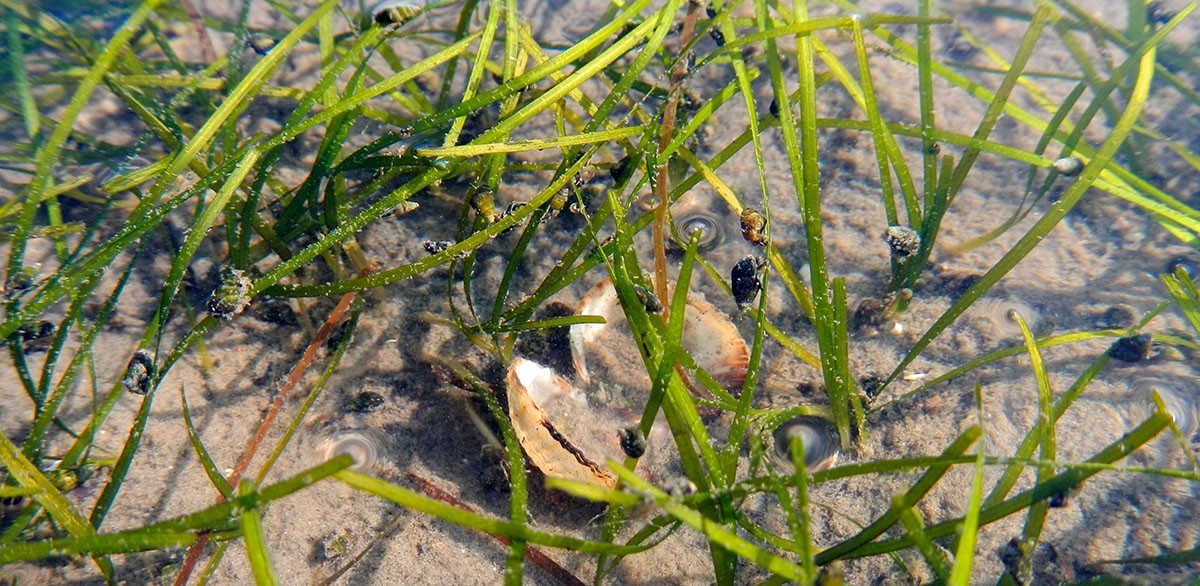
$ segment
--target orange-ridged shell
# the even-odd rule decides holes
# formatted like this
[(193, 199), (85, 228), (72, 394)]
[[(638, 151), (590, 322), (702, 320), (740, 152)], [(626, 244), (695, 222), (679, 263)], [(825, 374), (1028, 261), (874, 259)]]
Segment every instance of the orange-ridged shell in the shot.
[[(582, 300), (576, 314), (601, 316), (607, 321), (602, 324), (576, 324), (571, 327), (571, 348), (581, 386), (589, 386), (593, 373), (589, 366), (602, 364), (610, 375), (632, 375), (639, 372), (640, 387), (649, 389), (649, 380), (625, 323), (625, 317), (611, 281), (606, 280), (597, 284)], [(700, 294), (689, 294), (681, 344), (697, 364), (725, 388), (740, 388), (744, 382), (749, 361), (749, 351), (745, 342), (728, 316), (709, 303)]]

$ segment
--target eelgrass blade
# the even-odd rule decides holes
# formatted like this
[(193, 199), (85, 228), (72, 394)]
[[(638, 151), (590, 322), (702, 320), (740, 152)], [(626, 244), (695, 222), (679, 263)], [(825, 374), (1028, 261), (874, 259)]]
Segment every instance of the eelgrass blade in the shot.
[[(36, 213), (51, 182), (52, 167), (56, 164), (77, 118), (104, 76), (127, 46), (136, 32), (157, 7), (161, 0), (146, 0), (119, 28), (80, 83), (52, 133), (38, 152), (35, 171), (25, 195), (22, 209), (10, 247), (6, 275), (15, 275), (20, 273), (24, 265), (24, 255), (28, 236)], [(0, 334), (0, 338), (7, 337), (11, 329)]]
[(218, 491), (227, 501), (234, 497), (234, 492), (227, 480), (217, 467), (203, 443), (192, 421), (184, 387), (181, 385), (180, 389), (181, 409), (189, 440), (209, 480)]
[[(972, 359), (925, 382), (911, 390), (885, 401), (872, 404), (870, 412), (875, 413), (880, 412), (904, 400), (908, 400), (941, 384), (955, 379), (965, 374), (976, 370), (983, 366), (1027, 352), (1023, 346), (1014, 346), (1000, 349)], [(1098, 339), (1117, 338), (1126, 335), (1125, 331), (1113, 330), (1098, 330), (1096, 331), (1074, 332), (1040, 339), (1037, 343), (1040, 349)]]
[[(937, 167), (936, 155), (938, 151), (934, 134), (936, 130), (936, 117), (934, 105), (934, 97), (931, 34), (930, 22), (919, 22), (917, 26), (916, 64), (919, 89), (920, 126), (922, 143), (923, 184), (923, 202), (925, 206), (920, 219), (921, 224), (915, 224), (910, 227), (923, 235), (925, 231), (923, 223), (930, 212), (929, 205), (933, 199), (936, 187)], [(919, 0), (918, 5), (918, 16), (927, 20), (931, 15), (931, 0)]]
[[(1103, 108), (1110, 113), (1110, 119), (1118, 118), (1110, 96), (1125, 83), (1137, 64), (1144, 47), (1156, 46), (1175, 28), (1180, 25), (1187, 13), (1193, 10), (1196, 6), (1189, 6), (1179, 15), (1145, 40), (1144, 44), (1129, 47), (1130, 53), (1126, 61), (1116, 68), (1108, 79), (1102, 82), (1098, 78), (1098, 74), (1092, 72), (1088, 61), (1071, 37), (1063, 20), (1055, 20), (1054, 25), (1064, 43), (1072, 52), (1085, 74), (1085, 79), (1079, 82), (1045, 125), (1034, 154), (1042, 155), (1053, 137), (1062, 140), (1064, 149), (1059, 156), (1066, 157), (1078, 148), (1085, 156), (1090, 153), (1086, 143), (1081, 143), (1083, 135), (1096, 114)], [(1010, 219), (988, 233), (959, 245), (956, 250), (967, 250), (991, 240), (1023, 218), (1033, 210), (1033, 206), (1049, 192), (1054, 180), (1059, 175), (1052, 167), (1035, 195), (1029, 198), (1033, 180), (1033, 168), (1031, 168), (1025, 195), (1017, 210)], [(1149, 200), (1168, 202), (1171, 198), (1154, 190), (1145, 190), (1150, 197), (1121, 195), (1120, 191), (1114, 193), (1158, 215), (1153, 209), (1157, 204)], [(1073, 125), (1066, 123), (1065, 119), (1084, 90), (1092, 88), (1093, 97)], [(1159, 218), (1164, 224), (1174, 219), (1176, 214), (1168, 211)], [(1063, 138), (1059, 129), (1064, 126), (1070, 134)], [(1028, 206), (1023, 208), (1026, 198), (1030, 199)], [(1193, 210), (1174, 208), (1185, 213)], [(1161, 66), (1155, 70), (1161, 76)]]
[(1200, 334), (1200, 294), (1191, 275), (1181, 268), (1173, 275), (1165, 274), (1159, 277), (1175, 302), (1180, 311), (1196, 333)]
[[(977, 446), (977, 451), (972, 478), (972, 483), (962, 527), (955, 550), (954, 563), (949, 576), (946, 580), (947, 586), (966, 586), (970, 583), (971, 573), (975, 557), (975, 547), (977, 542), (979, 525), (979, 516), (982, 505), (982, 491), (985, 456), (985, 442), (980, 442)], [(978, 382), (975, 386), (975, 398), (978, 426), (986, 433), (981, 386)]]
[(201, 212), (188, 231), (183, 244), (173, 260), (171, 268), (160, 295), (160, 301), (155, 322), (160, 328), (148, 328), (142, 341), (143, 348), (152, 339), (153, 334), (162, 334), (161, 326), (168, 321), (169, 313), (178, 289), (184, 279), (186, 271), (203, 240), (231, 199), (261, 155), (256, 149), (251, 148), (240, 161), (232, 173), (224, 179), (224, 184), (217, 194)]
[[(75, 508), (38, 468), (34, 466), (4, 434), (0, 434), (0, 462), (19, 486), (37, 489), (32, 496), (47, 512), (51, 517), (65, 528), (70, 535), (77, 538), (94, 535), (94, 527)], [(4, 563), (5, 553), (24, 544), (10, 542), (0, 549), (0, 566)], [(95, 560), (105, 575), (112, 576), (111, 565), (100, 557)]]
[(903, 510), (914, 505), (935, 486), (949, 469), (953, 458), (960, 456), (980, 437), (981, 431), (978, 426), (971, 426), (965, 430), (943, 451), (941, 457), (949, 460), (932, 465), (905, 493), (894, 501), (892, 507), (879, 518), (857, 534), (817, 554), (816, 561), (817, 565), (824, 565), (836, 560), (851, 556), (900, 521)]
[[(163, 204), (159, 200), (176, 176), (198, 151), (216, 131), (217, 118), (215, 114), (196, 135), (185, 150), (163, 169), (159, 180), (131, 215), (123, 228), (101, 247), (87, 254), (72, 267), (61, 270), (47, 286), (26, 303), (24, 311), (31, 314), (39, 313), (62, 296), (70, 292), (90, 274), (103, 269), (131, 242), (159, 223), (166, 213), (225, 177), (239, 160), (240, 156), (233, 157), (186, 191)], [(256, 286), (262, 288), (288, 273), (330, 247), (339, 244), (367, 223), (403, 200), (398, 197), (378, 204), (350, 219), (322, 241), (309, 246), (266, 276), (269, 281)], [(287, 143), (304, 131), (351, 109), (370, 98), (417, 73), (405, 71), (299, 123), (285, 127), (279, 134), (257, 146), (262, 152)], [(279, 56), (273, 60), (263, 59), (238, 87), (221, 108), (247, 97), (251, 91), (272, 69), (265, 65), (277, 66), (288, 48), (297, 41), (314, 22), (314, 18), (334, 6), (337, 2), (326, 2), (273, 49), (269, 56), (279, 52)], [(454, 45), (412, 67), (417, 71), (420, 64), (440, 62), (466, 46), (465, 40), (460, 47)], [(20, 325), (20, 321), (10, 319), (0, 324), (0, 337), (5, 337)], [(227, 116), (233, 112), (217, 111)], [(259, 293), (257, 288), (250, 295)], [(170, 177), (169, 182), (161, 177)]]
[[(1036, 382), (1038, 394), (1038, 418), (1031, 434), (1037, 437), (1040, 448), (1040, 459), (1044, 462), (1053, 462), (1057, 459), (1055, 425), (1056, 421), (1053, 405), (1053, 391), (1039, 349), (1032, 333), (1021, 315), (1014, 313), (1013, 317), (1020, 328)], [(1049, 504), (1046, 500), (1034, 502), (1028, 511), (1026, 522), (1022, 532), (1023, 542), (1036, 544), (1040, 538)], [(1036, 469), (1035, 485), (1042, 483), (1054, 474), (1054, 467), (1043, 464)]]
[(526, 523), (515, 523), (509, 520), (498, 520), (429, 498), (405, 488), (365, 475), (349, 471), (341, 471), (335, 477), (350, 487), (379, 497), (415, 511), (474, 530), (547, 546), (568, 549), (585, 553), (603, 553), (614, 554), (639, 552), (641, 548), (617, 545), (552, 534), (530, 528)]
[[(245, 544), (249, 563), (256, 584), (260, 586), (275, 586), (278, 582), (267, 548), (266, 540), (261, 523), (261, 513), (259, 507), (255, 503), (241, 510), (240, 523)], [(239, 487), (239, 491), (245, 494), (252, 494), (253, 488), (249, 481), (244, 480)]]
[[(843, 448), (848, 448), (851, 442), (848, 399), (853, 383), (844, 376), (848, 370), (844, 353), (839, 353), (839, 336), (843, 334), (847, 324), (839, 323), (834, 305), (835, 295), (825, 262), (820, 186), (816, 106), (816, 80), (813, 55), (813, 40), (810, 34), (797, 34), (795, 40), (800, 92), (798, 120), (794, 118), (790, 108), (779, 108), (779, 120), (792, 179), (803, 222), (811, 276), (814, 319), (821, 359), (824, 382), (832, 405)], [(777, 102), (782, 103), (789, 99), (782, 76), (779, 51), (773, 39), (767, 39), (766, 52), (771, 84)], [(797, 3), (793, 17), (800, 23), (808, 19), (805, 3)], [(765, 0), (756, 0), (756, 11), (767, 14)]]
[[(692, 232), (674, 289), (664, 347), (668, 357), (660, 362), (657, 379), (663, 376), (665, 367), (676, 371), (669, 384), (664, 410), (669, 422), (678, 419), (686, 420), (691, 436), (690, 441), (695, 441), (709, 474), (690, 479), (697, 487), (704, 486), (704, 491), (724, 494), (732, 476), (727, 469), (722, 467), (721, 461), (701, 420), (691, 393), (679, 392), (682, 387), (682, 374), (677, 370), (680, 363), (674, 356), (687, 354), (681, 343), (686, 317), (691, 277), (695, 264), (699, 243), (699, 233)], [(735, 562), (720, 542), (710, 540), (709, 545), (717, 584), (730, 583), (734, 576)], [(718, 521), (727, 522), (733, 518), (733, 506), (727, 499), (721, 497), (708, 513)], [(731, 437), (731, 442), (740, 443), (740, 437)], [(680, 414), (672, 418), (673, 412)]]
[[(944, 550), (939, 549), (925, 532), (925, 525), (919, 513), (911, 506), (907, 506), (898, 509), (900, 512), (899, 519), (904, 528), (923, 558), (941, 582), (946, 582), (950, 574)], [(900, 497), (893, 497), (893, 507), (897, 507)]]
[[(792, 464), (795, 471), (794, 480), (796, 513), (795, 520), (790, 521), (793, 540), (796, 544), (801, 564), (807, 574), (816, 575), (816, 568), (814, 556), (814, 547), (812, 539), (811, 506), (809, 495), (809, 478), (805, 463), (806, 450), (803, 444), (803, 438), (798, 435), (790, 438), (789, 452), (792, 457)], [(780, 500), (785, 507), (791, 504)], [(785, 491), (781, 496), (787, 496)], [(788, 516), (793, 516), (790, 510)]]
[[(1056, 422), (1083, 392), (1091, 382), (1111, 360), (1110, 355), (1106, 352), (1099, 355), (1077, 379), (1072, 385), (1053, 405), (1052, 421)], [(1023, 465), (1013, 463), (1008, 466), (985, 501), (985, 507), (997, 504), (1005, 498), (1017, 481), (1023, 470)], [(1039, 442), (1036, 425), (1021, 443), (1015, 455), (1018, 460), (1030, 458)], [(1170, 303), (1164, 301), (1144, 316), (1129, 332), (1135, 332), (1168, 307)], [(1012, 349), (1017, 353), (1024, 348), (1019, 347)], [(1115, 335), (1124, 335), (1128, 332), (1115, 332)], [(1045, 340), (1039, 345), (1046, 346), (1049, 340)], [(1068, 338), (1076, 334), (1067, 334)], [(1085, 332), (1077, 335), (1089, 334)]]
[(643, 495), (673, 517), (704, 534), (712, 542), (748, 561), (784, 578), (800, 583), (808, 583), (812, 578), (804, 569), (783, 558), (778, 556), (743, 538), (720, 523), (716, 523), (674, 497), (643, 480), (617, 463), (610, 460), (609, 464), (622, 482), (627, 484), (630, 490)]
[(0, 552), (0, 565), (13, 562), (45, 559), (57, 555), (100, 555), (119, 554), (188, 546), (198, 538), (196, 533), (185, 531), (138, 531), (136, 535), (112, 534), (95, 534), (82, 537), (30, 542), (23, 542), (6, 545)]
[[(1107, 467), (1064, 465), (1066, 470), (1025, 491), (994, 505), (985, 504), (978, 517), (981, 527), (1013, 514), (1027, 510), (1036, 502), (1044, 500), (1080, 484)], [(1155, 437), (1169, 425), (1170, 416), (1160, 411), (1114, 442), (1104, 448), (1087, 460), (1087, 464), (1105, 463), (1109, 464), (1125, 457)], [(847, 558), (866, 557), (899, 550), (914, 546), (910, 537), (903, 537), (865, 544), (852, 551), (847, 551), (840, 557)], [(961, 526), (961, 519), (953, 519), (927, 527), (926, 532), (931, 539), (939, 539), (953, 535)], [(823, 561), (819, 555), (818, 562)]]
[(103, 522), (124, 483), (126, 475), (141, 444), (142, 435), (151, 413), (151, 409), (158, 385), (153, 383), (149, 385), (148, 392), (143, 396), (127, 437), (108, 480), (96, 501), (91, 513), (89, 520), (92, 526), (98, 529)]
[(645, 126), (635, 125), (599, 131), (544, 138), (482, 143), (471, 143), (465, 145), (421, 148), (417, 150), (417, 155), (425, 157), (476, 157), (488, 155), (525, 152), (611, 142), (638, 136), (646, 131)]
[[(649, 4), (649, 0), (638, 0), (628, 5), (614, 16), (612, 20), (546, 62), (513, 79), (506, 81), (498, 87), (482, 93), (455, 106), (440, 110), (433, 115), (417, 121), (413, 126), (414, 134), (441, 127), (445, 123), (509, 96), (545, 78), (552, 72), (561, 70), (568, 64), (574, 63), (604, 40), (621, 31)], [(591, 78), (609, 64), (616, 56), (608, 57), (613, 53), (624, 54), (638, 41), (642, 39), (654, 23), (653, 19), (648, 19), (627, 32), (613, 44), (573, 73), (572, 78), (587, 69), (582, 78)], [(564, 80), (551, 91), (546, 92), (521, 109), (527, 113), (508, 119), (516, 124), (498, 126), (483, 135), (489, 137), (479, 142), (485, 142), (504, 133), (527, 120), (527, 116), (543, 111), (546, 107), (577, 87), (577, 83)]]
[[(487, 406), (492, 419), (500, 429), (508, 469), (514, 471), (509, 474), (509, 483), (510, 523), (514, 526), (522, 529), (526, 526), (528, 503), (527, 481), (524, 472), (526, 465), (522, 449), (507, 413), (499, 403), (494, 392), (491, 388), (462, 365), (450, 360), (431, 357), (438, 363), (451, 369), (477, 393)], [(527, 540), (515, 535), (509, 535), (509, 553), (506, 564), (505, 581), (515, 580), (518, 584), (523, 573), (523, 565), (526, 553), (525, 546)]]
[[(86, 330), (81, 337), (78, 349), (60, 376), (54, 388), (45, 390), (45, 398), (39, 410), (23, 446), (23, 450), (27, 457), (33, 458), (41, 452), (43, 441), (51, 424), (55, 421), (59, 407), (68, 394), (80, 369), (93, 354), (92, 350), (98, 336), (113, 314), (126, 285), (132, 275), (141, 251), (140, 246), (131, 256), (131, 260), (121, 275), (108, 299), (94, 318), (91, 327)], [(68, 316), (80, 314), (83, 302), (91, 296), (80, 294), (73, 302), (63, 326), (72, 319)], [(42, 388), (48, 387), (53, 370), (48, 363), (43, 373)], [(78, 462), (64, 457), (63, 462), (69, 466), (75, 466)], [(85, 287), (84, 291), (91, 293), (92, 287)]]
[[(481, 80), (483, 76), (488, 59), (499, 25), (500, 17), (504, 11), (500, 9), (499, 3), (495, 0), (488, 0), (486, 14), (479, 41), (463, 92), (459, 101), (467, 101), (475, 96)], [(453, 119), (443, 141), (444, 146), (450, 147), (456, 144), (466, 120), (465, 115)], [(510, 30), (510, 36), (514, 36)]]
[(259, 487), (301, 426), (312, 406), (327, 387), (329, 381), (337, 371), (345, 354), (350, 347), (364, 306), (360, 297), (356, 297), (352, 305), (349, 319), (342, 324), (336, 345), (327, 360), (326, 368), (312, 385), (311, 390), (293, 416), (286, 429), (260, 468), (254, 479), (254, 485)]
[[(89, 534), (84, 536), (7, 545), (0, 549), (0, 565), (16, 561), (43, 559), (54, 554), (89, 555), (128, 553), (158, 549), (176, 544), (181, 546), (191, 544), (201, 534), (216, 533), (218, 537), (226, 538), (234, 536), (239, 529), (238, 510), (262, 505), (289, 495), (314, 484), (352, 465), (354, 460), (346, 454), (340, 456), (256, 492), (240, 495), (231, 501), (212, 506), (200, 511), (134, 529), (104, 534)], [(0, 441), (0, 455), (4, 454), (5, 439)]]
[[(1043, 5), (1038, 9), (1024, 35), (1009, 69), (992, 97), (987, 109), (972, 137), (972, 145), (967, 148), (948, 177), (944, 170), (938, 176), (938, 185), (933, 191), (929, 192), (929, 179), (932, 175), (926, 175), (926, 198), (923, 218), (918, 231), (921, 237), (919, 249), (915, 256), (900, 265), (900, 277), (889, 286), (889, 291), (897, 291), (903, 287), (912, 287), (923, 270), (931, 253), (945, 213), (957, 194), (981, 152), (976, 144), (987, 140), (1004, 111), (1011, 93), (1025, 69), (1050, 15), (1050, 7)], [(922, 114), (925, 114), (925, 91), (932, 95), (933, 87), (925, 87), (926, 76), (931, 76), (931, 67), (927, 67), (922, 78)], [(927, 133), (926, 149), (932, 148), (927, 139), (933, 136), (933, 124), (926, 125), (923, 118), (923, 128)], [(934, 154), (926, 151), (927, 168)], [(928, 9), (928, 0), (922, 3), (922, 10)]]
[(1137, 80), (1130, 95), (1128, 107), (1119, 121), (1093, 159), (1072, 185), (1008, 252), (950, 307), (921, 337), (888, 377), (888, 382), (894, 381), (900, 374), (920, 353), (976, 300), (989, 290), (1033, 249), (1070, 211), (1100, 174), (1132, 130), (1147, 100), (1154, 69), (1155, 48), (1150, 47), (1140, 62)]
[(17, 12), (5, 9), (6, 17), (5, 29), (8, 54), (9, 70), (19, 104), (20, 114), (23, 121), (26, 135), (32, 143), (38, 138), (40, 127), (40, 119), (36, 103), (31, 92), (26, 71), (26, 56), (19, 29)]

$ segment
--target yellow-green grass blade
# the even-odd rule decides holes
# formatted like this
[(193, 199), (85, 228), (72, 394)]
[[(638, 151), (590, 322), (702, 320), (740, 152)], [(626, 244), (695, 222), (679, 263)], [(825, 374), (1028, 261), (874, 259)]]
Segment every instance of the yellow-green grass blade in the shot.
[(1145, 105), (1153, 76), (1155, 51), (1151, 47), (1141, 60), (1137, 81), (1130, 95), (1128, 108), (1092, 161), (1063, 195), (1008, 252), (969, 289), (930, 327), (888, 377), (889, 382), (895, 380), (907, 365), (911, 363), (920, 353), (976, 300), (989, 290), (1033, 249), (1066, 215), (1082, 197), (1124, 142)]
[[(982, 491), (985, 456), (985, 442), (980, 442), (977, 446), (977, 451), (972, 478), (972, 485), (968, 499), (965, 518), (955, 551), (954, 563), (946, 583), (950, 586), (967, 586), (970, 582), (979, 528), (979, 516), (982, 505)], [(982, 388), (978, 382), (975, 386), (975, 398), (978, 424), (984, 432), (985, 418), (983, 411)]]
[(800, 583), (807, 583), (812, 577), (801, 567), (760, 547), (760, 546), (741, 537), (724, 525), (706, 517), (698, 511), (688, 506), (676, 498), (646, 482), (615, 462), (609, 462), (622, 482), (626, 483), (630, 490), (652, 500), (657, 506), (678, 520), (702, 533), (711, 541), (744, 559), (768, 571), (790, 580)]
[[(241, 510), (240, 524), (246, 548), (249, 563), (255, 583), (259, 586), (273, 586), (279, 583), (271, 562), (262, 525), (261, 512), (256, 502)], [(245, 494), (252, 494), (252, 487), (249, 481), (244, 480), (238, 489)]]

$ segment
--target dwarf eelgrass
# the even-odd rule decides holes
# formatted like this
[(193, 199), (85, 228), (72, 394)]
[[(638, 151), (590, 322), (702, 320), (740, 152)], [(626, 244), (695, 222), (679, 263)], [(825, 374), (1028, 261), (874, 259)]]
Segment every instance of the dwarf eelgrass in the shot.
[[(1130, 201), (1187, 245), (1200, 233), (1200, 214), (1153, 178), (1166, 165), (1146, 153), (1169, 153), (1171, 166), (1200, 171), (1200, 157), (1144, 116), (1156, 80), (1181, 107), (1200, 108), (1200, 95), (1185, 81), (1200, 65), (1169, 36), (1190, 20), (1194, 4), (1168, 15), (1131, 0), (1124, 30), (1062, 0), (987, 12), (1022, 24), (1023, 36), (1009, 48), (963, 29), (960, 37), (986, 57), (987, 65), (957, 63), (934, 50), (935, 31), (961, 25), (924, 0), (914, 15), (862, 13), (850, 0), (836, 0), (836, 12), (802, 2), (616, 3), (585, 21), (587, 32), (563, 47), (542, 42), (515, 0), (426, 3), (409, 22), (379, 26), (332, 1), (293, 6), (274, 3), (287, 30), (250, 30), (252, 3), (245, 1), (232, 22), (198, 18), (194, 8), (145, 1), (102, 38), (93, 37), (102, 27), (1, 0), (5, 35), (3, 106), (11, 122), (0, 157), (12, 195), (0, 203), (0, 237), (7, 247), (1, 334), (9, 351), (3, 408), (32, 414), (0, 438), (6, 508), (0, 531), (0, 564), (86, 555), (106, 581), (121, 579), (114, 555), (188, 546), (179, 581), (186, 581), (209, 540), (219, 542), (199, 580), (213, 577), (230, 543), (242, 540), (255, 582), (277, 582), (269, 504), (312, 485), (318, 491), (335, 481), (400, 506), (507, 540), (506, 583), (523, 581), (528, 543), (594, 556), (598, 583), (633, 553), (649, 556), (675, 531), (691, 530), (708, 541), (713, 581), (810, 582), (839, 562), (914, 548), (925, 568), (915, 571), (893, 556), (896, 570), (959, 585), (977, 579), (984, 527), (1023, 512), (1022, 556), (1045, 538), (1051, 501), (1102, 471), (1200, 480), (1192, 457), (1192, 472), (1126, 467), (1118, 462), (1173, 424), (1162, 409), (1082, 462), (1061, 460), (1059, 424), (1112, 358), (1102, 351), (1059, 393), (1042, 352), (1150, 330), (1150, 321), (1175, 304), (1196, 331), (1183, 335), (1152, 331), (1155, 343), (1195, 349), (1200, 302), (1187, 274), (1164, 277), (1168, 295), (1128, 331), (1084, 329), (1037, 339), (1022, 322), (1023, 344), (970, 357), (874, 405), (859, 386), (849, 298), (876, 295), (890, 318), (919, 302), (934, 254), (980, 248), (1036, 219), (925, 331), (883, 377), (884, 391), (1038, 246), (1090, 190)], [(664, 420), (691, 492), (665, 490), (638, 471), (636, 458), (606, 463), (622, 481), (614, 490), (550, 479), (550, 486), (609, 506), (599, 533), (578, 535), (533, 528), (520, 444), (481, 368), (445, 356), (426, 358), (480, 398), (499, 432), (511, 477), (504, 521), (357, 471), (344, 456), (269, 485), (266, 479), (354, 345), (353, 334), (372, 309), (357, 293), (384, 291), (414, 277), (444, 286), (420, 324), (448, 324), (485, 359), (503, 366), (525, 335), (598, 320), (594, 316), (544, 317), (539, 311), (558, 296), (572, 297), (592, 270), (612, 280), (651, 385), (638, 425), (643, 435)], [(155, 403), (179, 360), (207, 364), (207, 349), (220, 332), (239, 329), (244, 300), (325, 298), (346, 295), (294, 365), (232, 473), (226, 473), (192, 416), (187, 385), (180, 383), (182, 432), (220, 502), (204, 509), (120, 531), (101, 531), (122, 498), (147, 427), (156, 426)], [(1038, 417), (1011, 454), (985, 447), (984, 387), (975, 381), (977, 423), (962, 428), (937, 456), (862, 459), (828, 470), (782, 473), (765, 456), (770, 425), (797, 414), (829, 415), (848, 455), (886, 422), (882, 414), (952, 379), (967, 380), (1013, 356), (1028, 356)], [(710, 189), (735, 216), (752, 207), (766, 216), (763, 289), (744, 313), (751, 367), (742, 389), (723, 389), (681, 345), (688, 295), (707, 276), (729, 308), (729, 271), (687, 234), (677, 268), (667, 261), (671, 205), (694, 188)], [(916, 250), (893, 256), (875, 291), (854, 291), (827, 243), (831, 203), (822, 176), (832, 132), (866, 133), (872, 152), (864, 180), (879, 187), (873, 242), (889, 227), (908, 228), (920, 238)], [(986, 156), (1028, 167), (1012, 215), (953, 245), (938, 242), (942, 229), (959, 219), (954, 205)], [(145, 295), (154, 305), (127, 349), (150, 356), (143, 387), (97, 376), (98, 340), (127, 301), (133, 275), (160, 258), (168, 268)], [(816, 493), (833, 480), (911, 473), (912, 481), (869, 520), (839, 510), (859, 531), (815, 536)], [(417, 205), (438, 208), (452, 241), (427, 243), (429, 255), (390, 260), (363, 238), (394, 215), (421, 216)], [(760, 396), (770, 366), (785, 357), (819, 370), (824, 397), (811, 405), (765, 406)], [(124, 145), (79, 130), (79, 119), (99, 95), (119, 105), (141, 139)], [(881, 107), (880, 53), (906, 65), (918, 88), (913, 118)], [(972, 471), (963, 513), (932, 520), (919, 505), (958, 467)], [(200, 265), (221, 264), (227, 280), (201, 317), (188, 294)], [(944, 84), (977, 103), (983, 114), (968, 135), (946, 121)], [(225, 55), (176, 54), (170, 33), (182, 23), (208, 48), (211, 34), (234, 40)], [(1030, 71), (1049, 36), (1059, 41), (1079, 71)], [(66, 494), (101, 465), (109, 470), (89, 511)], [(1083, 171), (1047, 206), (1059, 177), (1052, 162), (1067, 155), (1081, 160)], [(316, 72), (281, 83), (282, 68), (308, 51), (319, 56)], [(291, 420), (258, 469), (249, 469), (279, 414)], [(749, 514), (742, 505), (760, 497), (782, 508), (780, 525)], [(1191, 550), (1113, 562), (1165, 565), (1197, 561)], [(1030, 138), (1030, 150), (993, 137), (1005, 116)], [(299, 407), (285, 401), (317, 360), (325, 364)], [(724, 144), (699, 145), (712, 123), (734, 125)], [(756, 182), (736, 183), (727, 165), (750, 159)], [(266, 131), (248, 122), (278, 103), (286, 110)], [(99, 433), (125, 438), (117, 454), (96, 454)], [(99, 160), (117, 175), (98, 182), (78, 165)], [(822, 116), (835, 89), (848, 98), (845, 114)], [(63, 407), (84, 390), (95, 395), (83, 416)], [(136, 413), (124, 429), (109, 418), (122, 403)], [(648, 311), (637, 289), (654, 290), (663, 310)], [(533, 189), (525, 202), (506, 195), (518, 182)], [(37, 238), (50, 242), (45, 259), (31, 259)], [(34, 338), (50, 338), (40, 364)], [(309, 158), (294, 152), (305, 141), (316, 146)], [(721, 412), (722, 425), (706, 425), (710, 411)], [(1103, 130), (1098, 147), (1084, 138)]]

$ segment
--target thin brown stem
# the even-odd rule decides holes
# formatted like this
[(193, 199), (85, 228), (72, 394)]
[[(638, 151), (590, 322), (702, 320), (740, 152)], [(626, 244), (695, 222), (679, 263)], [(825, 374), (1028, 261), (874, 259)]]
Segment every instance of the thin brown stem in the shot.
[(217, 59), (216, 53), (202, 17), (194, 5), (190, 0), (181, 0), (180, 5), (191, 23), (196, 33), (198, 39), (202, 57), (206, 63), (214, 63)]
[(663, 309), (664, 321), (668, 316), (670, 302), (667, 284), (665, 241), (666, 234), (665, 225), (669, 203), (668, 195), (669, 163), (661, 157), (673, 138), (674, 128), (682, 82), (687, 73), (688, 61), (686, 50), (694, 34), (695, 24), (700, 14), (700, 4), (689, 1), (680, 38), (680, 53), (676, 60), (671, 73), (671, 84), (663, 113), (663, 119), (659, 135), (659, 157), (656, 170), (655, 194), (657, 202), (652, 230), (655, 262), (655, 289)]
[[(540, 550), (531, 546), (526, 546), (526, 553), (528, 560), (536, 566), (544, 571), (564, 586), (586, 586), (583, 582), (568, 570)], [(471, 506), (427, 480), (413, 473), (407, 473), (408, 479), (419, 485), (422, 491), (429, 497), (470, 512), (477, 512)], [(491, 533), (486, 533), (504, 545), (509, 543), (508, 537)]]
[[(287, 398), (298, 384), (311, 365), (318, 351), (322, 348), (351, 306), (358, 292), (352, 292), (344, 295), (329, 317), (316, 334), (301, 357), (292, 368), (287, 378), (276, 395), (253, 437), (242, 454), (228, 478), (229, 486), (235, 486), (248, 468)], [(209, 534), (202, 534), (189, 548), (179, 572), (174, 582), (175, 586), (183, 586), (188, 582), (191, 573), (209, 539)], [(219, 497), (218, 503), (223, 502), (225, 498)]]

